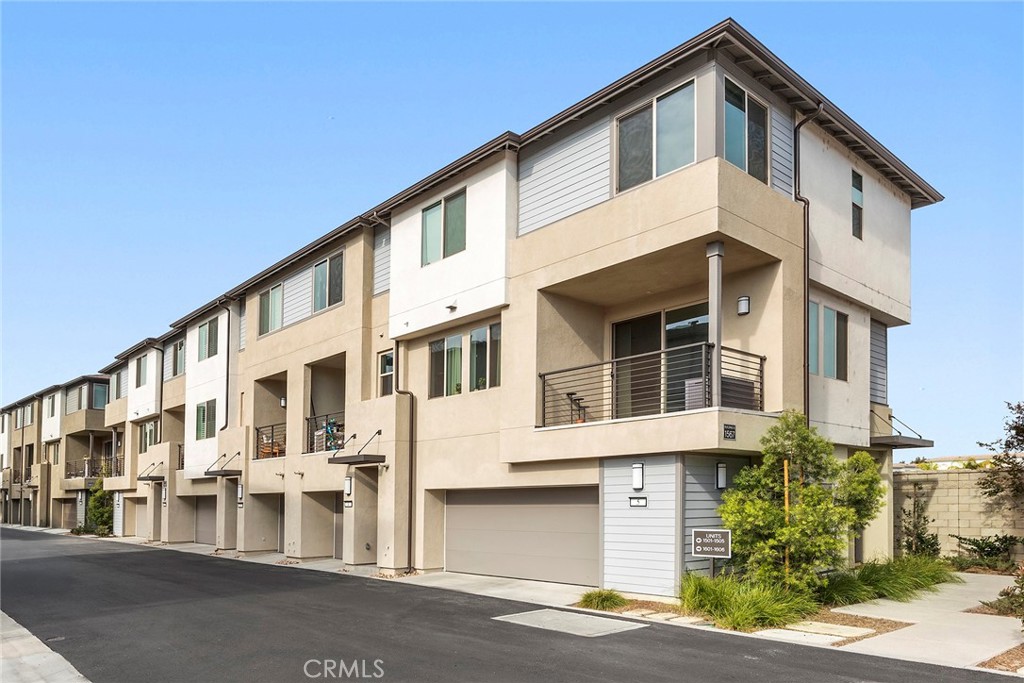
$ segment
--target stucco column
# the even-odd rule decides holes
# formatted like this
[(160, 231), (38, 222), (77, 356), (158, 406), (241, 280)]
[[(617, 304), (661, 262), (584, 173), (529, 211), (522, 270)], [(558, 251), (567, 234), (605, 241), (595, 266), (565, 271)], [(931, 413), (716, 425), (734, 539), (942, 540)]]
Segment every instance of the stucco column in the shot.
[(711, 351), (711, 370), (710, 374), (711, 390), (711, 406), (721, 406), (721, 400), (722, 312), (722, 263), (724, 255), (724, 244), (720, 241), (715, 241), (707, 244), (706, 254), (708, 259), (708, 286), (709, 320), (708, 340), (713, 345)]
[(238, 478), (218, 477), (216, 489), (217, 505), (216, 532), (216, 546), (218, 550), (229, 549), (234, 549), (236, 545), (238, 522)]

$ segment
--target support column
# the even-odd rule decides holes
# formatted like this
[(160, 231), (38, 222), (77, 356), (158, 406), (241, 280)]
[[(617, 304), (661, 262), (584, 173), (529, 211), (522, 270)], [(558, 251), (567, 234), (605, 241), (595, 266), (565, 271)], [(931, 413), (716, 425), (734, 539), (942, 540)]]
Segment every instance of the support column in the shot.
[(166, 478), (163, 484), (163, 489), (166, 493), (166, 499), (162, 502), (163, 508), (163, 513), (161, 517), (161, 539), (168, 543), (195, 542), (195, 497), (183, 497), (177, 495), (177, 486), (176, 471), (169, 467), (165, 467)]
[(722, 265), (724, 254), (724, 244), (720, 241), (715, 241), (707, 244), (706, 253), (708, 260), (709, 341), (712, 345), (711, 352), (711, 370), (710, 374), (711, 390), (711, 406), (721, 406), (721, 373), (722, 339)]
[(238, 521), (238, 478), (222, 477), (217, 478), (216, 494), (217, 500), (216, 539), (217, 550), (232, 549), (236, 548)]

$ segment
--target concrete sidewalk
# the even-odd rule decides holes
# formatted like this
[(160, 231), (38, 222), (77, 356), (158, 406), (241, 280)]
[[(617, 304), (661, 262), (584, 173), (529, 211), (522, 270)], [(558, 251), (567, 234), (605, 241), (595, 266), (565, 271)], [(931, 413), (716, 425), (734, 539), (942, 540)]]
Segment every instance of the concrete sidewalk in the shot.
[(6, 614), (0, 611), (0, 650), (3, 654), (0, 658), (0, 679), (5, 683), (88, 683), (90, 682), (60, 655), (54, 652), (40, 640)]
[(978, 606), (981, 601), (992, 601), (1001, 589), (1012, 584), (1012, 577), (995, 575), (959, 574), (964, 584), (943, 584), (934, 592), (924, 592), (916, 599), (904, 603), (887, 600), (878, 600), (836, 609), (836, 612), (908, 622), (914, 622), (912, 626), (873, 637), (839, 648), (846, 651), (958, 667), (972, 667), (1024, 642), (1020, 620), (1016, 618), (968, 613), (963, 610)]

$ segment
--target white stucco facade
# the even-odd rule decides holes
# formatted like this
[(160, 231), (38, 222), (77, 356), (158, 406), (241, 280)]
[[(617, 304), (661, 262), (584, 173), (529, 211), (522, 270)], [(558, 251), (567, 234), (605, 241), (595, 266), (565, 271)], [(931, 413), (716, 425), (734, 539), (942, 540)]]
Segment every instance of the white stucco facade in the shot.
[[(227, 413), (226, 398), (230, 341), (229, 326), (229, 312), (223, 309), (219, 309), (188, 324), (186, 335), (185, 409), (184, 448), (185, 474), (187, 478), (199, 478), (218, 456), (216, 434), (204, 439), (197, 439), (196, 419), (198, 405), (212, 400), (216, 401), (216, 420), (218, 429), (224, 425)], [(199, 361), (199, 328), (213, 319), (217, 319), (218, 337), (216, 354)]]

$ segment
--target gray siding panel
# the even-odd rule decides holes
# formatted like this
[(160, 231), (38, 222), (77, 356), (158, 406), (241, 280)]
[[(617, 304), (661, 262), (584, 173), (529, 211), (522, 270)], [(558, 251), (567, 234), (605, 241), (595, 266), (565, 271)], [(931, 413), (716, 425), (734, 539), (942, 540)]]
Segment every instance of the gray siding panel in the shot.
[(716, 510), (721, 503), (721, 491), (716, 488), (717, 462), (726, 462), (728, 469), (728, 482), (730, 483), (737, 472), (749, 463), (749, 459), (742, 457), (725, 457), (686, 455), (684, 460), (685, 474), (685, 528), (683, 540), (684, 552), (684, 567), (686, 571), (706, 571), (709, 567), (709, 560), (704, 558), (692, 558), (691, 553), (692, 529), (721, 528), (723, 524)]
[(771, 111), (771, 175), (772, 187), (778, 191), (788, 196), (793, 196), (793, 170), (794, 166), (793, 145), (793, 122), (791, 117), (777, 108), (772, 106)]
[(65, 390), (65, 414), (70, 414), (79, 410), (80, 408), (80, 399), (81, 393), (80, 389), (81, 385)]
[(163, 381), (167, 381), (173, 377), (173, 368), (174, 346), (177, 340), (172, 340), (163, 346), (162, 352), (163, 364), (162, 375)]
[(875, 403), (887, 404), (887, 328), (885, 324), (872, 319), (870, 337), (870, 400)]
[(390, 286), (390, 261), (391, 241), (390, 228), (378, 226), (374, 233), (374, 257), (373, 280), (373, 294), (376, 295), (389, 290)]
[[(678, 519), (677, 465), (675, 456), (645, 456), (634, 458), (609, 459), (602, 462), (603, 586), (635, 592), (658, 595), (675, 595), (678, 580), (677, 553)], [(644, 489), (635, 492), (632, 486), (632, 464), (642, 461), (645, 466)], [(629, 499), (634, 496), (647, 497), (647, 508), (630, 508)]]
[(286, 326), (302, 320), (310, 316), (312, 312), (312, 291), (313, 273), (312, 268), (306, 268), (283, 281), (283, 325)]
[(239, 320), (238, 341), (240, 350), (246, 348), (247, 334), (247, 312), (245, 306), (242, 306), (240, 310)]
[(607, 117), (534, 154), (527, 154), (519, 163), (519, 234), (523, 235), (560, 219), (595, 205), (609, 198), (611, 190), (611, 120)]

